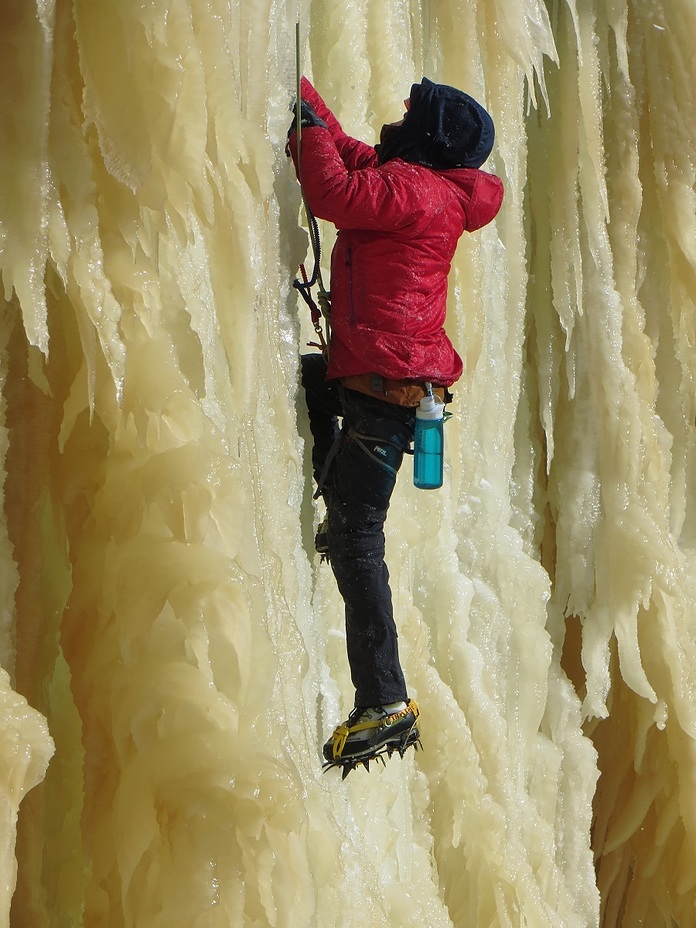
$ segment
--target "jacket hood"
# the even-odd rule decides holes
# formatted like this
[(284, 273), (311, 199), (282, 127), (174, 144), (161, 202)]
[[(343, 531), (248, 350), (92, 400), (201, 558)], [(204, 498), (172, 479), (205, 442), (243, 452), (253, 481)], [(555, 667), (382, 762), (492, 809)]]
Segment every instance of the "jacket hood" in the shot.
[(499, 211), (502, 203), (504, 193), (503, 184), (500, 178), (485, 171), (468, 169), (455, 169), (441, 172), (439, 176), (455, 187), (465, 214), (465, 228), (467, 232), (472, 232), (483, 227), (493, 220)]
[(495, 133), (493, 121), (489, 113), (475, 100), (467, 94), (447, 85), (435, 83), (424, 77), (420, 83), (412, 86), (410, 96), (410, 107), (401, 125), (388, 125), (383, 128), (380, 143), (375, 146), (380, 163), (396, 158), (441, 170), (458, 167), (478, 168), (486, 161), (492, 149)]

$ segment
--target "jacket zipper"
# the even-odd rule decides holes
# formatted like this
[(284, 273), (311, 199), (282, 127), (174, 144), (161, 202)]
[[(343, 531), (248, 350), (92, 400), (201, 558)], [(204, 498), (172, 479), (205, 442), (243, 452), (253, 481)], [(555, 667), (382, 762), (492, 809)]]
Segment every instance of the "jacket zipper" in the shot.
[(353, 277), (352, 254), (352, 247), (348, 246), (346, 253), (346, 264), (348, 276), (349, 302), (349, 306), (350, 322), (353, 327), (355, 324), (355, 309), (354, 300)]

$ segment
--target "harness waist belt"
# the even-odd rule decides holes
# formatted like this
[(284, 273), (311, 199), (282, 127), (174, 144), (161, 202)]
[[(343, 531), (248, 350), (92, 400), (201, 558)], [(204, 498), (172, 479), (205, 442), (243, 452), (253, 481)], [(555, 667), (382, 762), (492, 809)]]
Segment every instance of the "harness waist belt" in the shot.
[[(392, 380), (370, 373), (340, 377), (341, 382), (346, 388), (372, 396), (383, 401), (406, 407), (415, 407), (426, 394), (423, 381), (411, 380)], [(451, 395), (445, 387), (433, 384), (433, 394), (442, 402), (451, 402)]]

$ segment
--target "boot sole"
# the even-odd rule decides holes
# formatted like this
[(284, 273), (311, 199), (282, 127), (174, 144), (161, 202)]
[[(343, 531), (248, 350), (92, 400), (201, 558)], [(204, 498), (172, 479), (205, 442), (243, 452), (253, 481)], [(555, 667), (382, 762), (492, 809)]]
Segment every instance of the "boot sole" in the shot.
[(369, 772), (369, 763), (373, 760), (379, 760), (385, 765), (384, 755), (386, 754), (388, 760), (396, 751), (402, 759), (404, 754), (409, 747), (413, 746), (415, 750), (423, 749), (420, 739), (420, 733), (415, 720), (409, 729), (376, 746), (368, 746), (364, 750), (326, 761), (323, 765), (323, 771), (336, 767), (342, 768), (342, 779), (345, 779), (349, 772), (362, 764)]

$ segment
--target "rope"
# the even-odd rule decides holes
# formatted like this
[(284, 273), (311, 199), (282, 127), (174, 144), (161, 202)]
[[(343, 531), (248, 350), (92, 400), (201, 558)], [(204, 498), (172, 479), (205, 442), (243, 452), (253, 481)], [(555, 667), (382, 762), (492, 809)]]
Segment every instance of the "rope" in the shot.
[[(298, 277), (293, 280), (293, 286), (300, 294), (310, 309), (313, 326), (319, 339), (319, 343), (309, 343), (310, 347), (319, 347), (328, 361), (330, 334), (330, 294), (324, 287), (321, 272), (321, 243), (318, 223), (305, 198), (301, 176), (301, 148), (302, 138), (301, 115), (301, 74), (300, 51), (300, 24), (298, 19), (296, 26), (296, 100), (295, 106), (297, 141), (297, 172), (308, 229), (314, 264), (311, 278), (308, 279), (304, 263), (300, 265), (301, 281)], [(311, 293), (313, 286), (318, 286), (318, 306)], [(321, 324), (322, 316), (326, 321), (326, 337)]]

